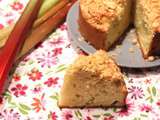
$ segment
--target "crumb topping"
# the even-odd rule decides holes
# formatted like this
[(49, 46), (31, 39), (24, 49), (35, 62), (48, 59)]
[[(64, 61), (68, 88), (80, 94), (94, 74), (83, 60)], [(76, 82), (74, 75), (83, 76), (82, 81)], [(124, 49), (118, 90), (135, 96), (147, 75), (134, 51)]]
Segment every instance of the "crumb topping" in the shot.
[(123, 7), (121, 7), (125, 5), (127, 0), (80, 0), (80, 7), (83, 12), (82, 11), (83, 15), (83, 16), (86, 20), (89, 23), (99, 30), (106, 31), (108, 31), (109, 26), (110, 28), (110, 23), (116, 19), (118, 19), (117, 16), (123, 11)]
[(145, 17), (144, 15), (144, 20), (149, 20), (151, 24), (150, 25), (150, 26), (148, 27), (157, 29), (157, 26), (159, 29), (160, 25), (160, 0), (140, 0), (140, 5), (143, 6), (144, 10), (143, 10)]
[(92, 76), (97, 76), (101, 78), (103, 80), (116, 80), (114, 81), (118, 80), (122, 80), (123, 78), (123, 77), (122, 73), (121, 73), (119, 68), (111, 57), (107, 55), (108, 54), (104, 51), (101, 50), (92, 55), (88, 56), (84, 56), (82, 55), (78, 57), (80, 58), (77, 58), (73, 65), (72, 64), (68, 72), (72, 72), (72, 71), (76, 72), (73, 74), (79, 74), (79, 72), (84, 72), (92, 74)]

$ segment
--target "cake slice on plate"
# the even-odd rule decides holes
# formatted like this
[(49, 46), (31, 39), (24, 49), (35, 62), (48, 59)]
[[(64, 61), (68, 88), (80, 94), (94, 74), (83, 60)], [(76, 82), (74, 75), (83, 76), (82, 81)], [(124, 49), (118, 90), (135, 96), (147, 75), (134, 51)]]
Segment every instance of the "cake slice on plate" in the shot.
[(68, 69), (64, 77), (64, 82), (62, 87), (61, 90), (58, 105), (62, 108), (67, 107), (72, 108), (81, 107), (79, 108), (86, 107), (120, 107), (125, 106), (125, 99), (127, 95), (127, 91), (123, 77), (122, 73), (121, 73), (119, 68), (113, 60), (109, 57), (105, 51), (99, 50), (101, 51), (99, 51), (92, 55), (86, 56), (79, 56), (75, 61)]
[(80, 0), (79, 13), (79, 21), (78, 19), (79, 25), (79, 29), (81, 34), (84, 38), (86, 40), (91, 44), (97, 49), (103, 49), (108, 50), (118, 39), (127, 28), (130, 23), (131, 9), (131, 0)]
[(160, 0), (136, 0), (135, 13), (135, 25), (138, 37), (138, 41), (139, 41), (144, 58), (147, 58), (149, 55), (160, 54)]

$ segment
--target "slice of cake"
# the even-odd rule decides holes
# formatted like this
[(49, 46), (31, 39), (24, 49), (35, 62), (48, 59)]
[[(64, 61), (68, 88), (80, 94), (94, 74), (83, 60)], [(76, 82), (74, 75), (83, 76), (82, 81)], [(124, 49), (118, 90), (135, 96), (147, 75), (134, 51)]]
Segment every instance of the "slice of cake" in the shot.
[(127, 90), (124, 82), (122, 73), (121, 73), (119, 68), (113, 60), (108, 56), (106, 52), (105, 52), (101, 50), (92, 55), (86, 56), (79, 56), (75, 61), (68, 69), (64, 77), (64, 82), (60, 92), (59, 103), (58, 103), (61, 108), (67, 107), (71, 108), (80, 107), (80, 108), (85, 107), (109, 107), (113, 106), (116, 107), (120, 107), (125, 106), (125, 99), (127, 94)]
[(147, 58), (149, 55), (160, 54), (160, 0), (136, 0), (135, 15), (135, 25), (138, 37), (139, 42), (141, 47), (141, 49), (145, 58)]
[(79, 29), (81, 33), (82, 36), (91, 44), (96, 48), (99, 49), (104, 49), (108, 50), (115, 42), (124, 32), (128, 26), (130, 22), (131, 10), (131, 0), (80, 0), (79, 18), (78, 23), (79, 21)]

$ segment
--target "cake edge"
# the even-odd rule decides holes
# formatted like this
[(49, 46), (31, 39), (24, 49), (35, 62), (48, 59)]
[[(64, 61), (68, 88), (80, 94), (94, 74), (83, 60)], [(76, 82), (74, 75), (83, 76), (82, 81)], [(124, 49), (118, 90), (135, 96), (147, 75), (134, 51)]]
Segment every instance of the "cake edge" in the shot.
[[(80, 6), (79, 7), (79, 16), (78, 20), (79, 26), (79, 30), (82, 35), (83, 36), (85, 36), (83, 37), (88, 39), (85, 39), (85, 40), (95, 47), (97, 49), (101, 49), (105, 50), (105, 43), (106, 37), (106, 33), (97, 29), (93, 27), (86, 21), (85, 20), (82, 14)], [(95, 33), (97, 34), (92, 34)]]

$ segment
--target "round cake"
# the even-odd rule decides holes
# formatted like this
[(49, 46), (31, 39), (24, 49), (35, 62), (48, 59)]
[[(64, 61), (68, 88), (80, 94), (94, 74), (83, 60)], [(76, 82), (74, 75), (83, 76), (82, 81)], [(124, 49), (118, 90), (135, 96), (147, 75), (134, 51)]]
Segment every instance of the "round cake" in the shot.
[(131, 8), (131, 0), (80, 0), (79, 17), (79, 21), (78, 19), (79, 25), (79, 29), (80, 31), (82, 36), (91, 44), (97, 49), (104, 49), (108, 50), (118, 39), (124, 32), (128, 26), (130, 22)]

